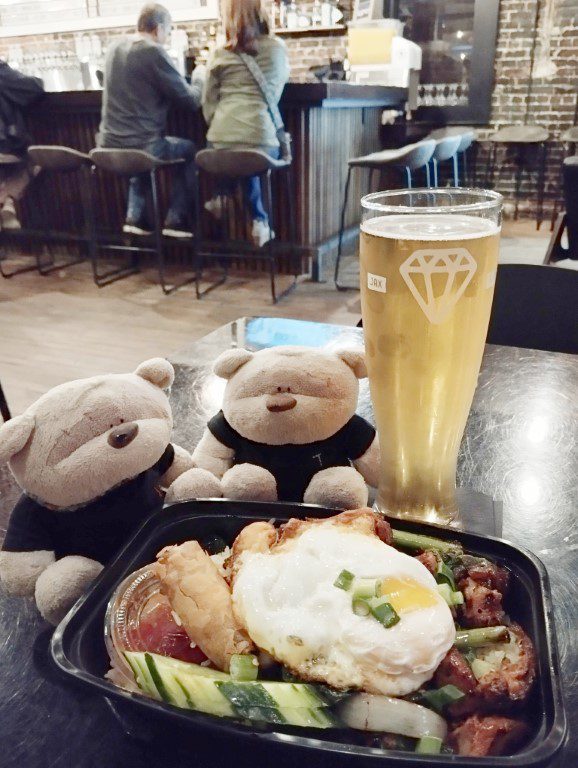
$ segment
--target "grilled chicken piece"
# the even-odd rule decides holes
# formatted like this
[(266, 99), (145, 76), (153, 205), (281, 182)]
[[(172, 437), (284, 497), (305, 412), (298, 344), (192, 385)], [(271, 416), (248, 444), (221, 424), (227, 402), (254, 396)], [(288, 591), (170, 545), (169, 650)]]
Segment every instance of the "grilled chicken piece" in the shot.
[(507, 591), (509, 580), (509, 572), (505, 569), (487, 561), (472, 557), (472, 562), (461, 567), (456, 570), (456, 578), (459, 589), (464, 593), (465, 602), (458, 612), (461, 624), (468, 627), (481, 627), (498, 625), (505, 623), (506, 615), (503, 608), (503, 598)]
[(437, 572), (438, 564), (438, 560), (434, 552), (430, 550), (427, 550), (416, 556), (416, 559), (420, 561), (430, 572), (431, 574), (435, 576)]
[(157, 556), (158, 563), (156, 568), (162, 591), (169, 600), (172, 610), (178, 615), (188, 636), (219, 669), (228, 671), (231, 655), (249, 653), (255, 646), (234, 618), (230, 588), (219, 572), (217, 567), (196, 541), (188, 541), (180, 545), (165, 547)]
[[(520, 625), (514, 623), (509, 626), (510, 642), (489, 645), (484, 648), (486, 659), (493, 668), (489, 670), (478, 679), (474, 678), (476, 684), (473, 690), (466, 690), (460, 682), (464, 683), (463, 666), (461, 661), (451, 666), (447, 662), (453, 648), (436, 671), (435, 682), (443, 679), (454, 684), (469, 695), (450, 706), (449, 712), (452, 717), (462, 717), (471, 713), (496, 712), (508, 712), (524, 701), (528, 696), (536, 675), (536, 658), (532, 642)], [(503, 652), (505, 657), (498, 663), (491, 657)], [(465, 658), (460, 654), (463, 662), (467, 664)]]
[(448, 652), (438, 667), (434, 676), (434, 683), (436, 687), (442, 687), (449, 684), (453, 685), (466, 694), (470, 694), (474, 692), (477, 686), (477, 681), (468, 662), (462, 653), (454, 646)]
[(493, 715), (484, 716), (472, 715), (450, 731), (448, 738), (449, 745), (460, 755), (478, 757), (482, 756), (511, 754), (519, 745), (527, 735), (529, 730), (527, 724), (521, 721), (505, 717)]

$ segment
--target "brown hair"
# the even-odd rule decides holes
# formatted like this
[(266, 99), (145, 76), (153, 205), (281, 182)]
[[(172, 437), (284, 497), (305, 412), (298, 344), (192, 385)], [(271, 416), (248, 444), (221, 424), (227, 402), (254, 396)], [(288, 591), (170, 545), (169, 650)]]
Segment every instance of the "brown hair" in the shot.
[(159, 4), (147, 4), (141, 9), (137, 24), (137, 30), (140, 32), (145, 32), (149, 33), (154, 32), (160, 26), (167, 26), (171, 24), (171, 16), (169, 11), (163, 6)]
[(269, 34), (269, 24), (267, 14), (262, 5), (262, 0), (221, 0), (221, 16), (227, 41), (226, 48), (235, 52), (241, 52), (256, 55), (258, 48), (258, 41), (261, 36)]

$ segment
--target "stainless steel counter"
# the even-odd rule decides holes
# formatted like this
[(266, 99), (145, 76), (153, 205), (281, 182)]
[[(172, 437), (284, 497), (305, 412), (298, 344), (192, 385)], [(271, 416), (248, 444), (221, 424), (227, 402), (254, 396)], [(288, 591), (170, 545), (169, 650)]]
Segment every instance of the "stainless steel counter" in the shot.
[[(558, 768), (574, 768), (578, 763), (578, 651), (577, 643), (578, 607), (574, 591), (578, 566), (576, 530), (578, 450), (577, 425), (578, 357), (506, 347), (487, 346), (477, 389), (460, 452), (458, 483), (503, 501), (503, 537), (534, 552), (544, 561), (551, 579), (558, 642), (570, 729), (570, 741), (552, 765)], [(135, 768), (164, 768), (194, 765), (200, 768), (265, 765), (266, 758), (251, 749), (242, 754), (232, 754), (225, 743), (209, 742), (192, 735), (189, 752), (177, 751), (170, 742), (143, 744), (125, 736), (102, 699), (64, 687), (49, 665), (47, 649), (51, 632), (37, 615), (31, 600), (0, 596), (0, 739), (3, 746), (0, 768), (128, 766)], [(239, 319), (170, 356), (177, 372), (171, 396), (175, 422), (175, 441), (190, 449), (196, 444), (208, 417), (218, 410), (224, 383), (211, 374), (211, 363), (221, 351), (236, 345), (254, 349), (289, 343), (319, 346), (362, 337), (357, 329), (276, 318)], [(5, 468), (0, 471), (0, 540), (17, 491)], [(362, 388), (359, 413), (372, 418), (367, 387)], [(276, 768), (285, 764), (276, 758)]]

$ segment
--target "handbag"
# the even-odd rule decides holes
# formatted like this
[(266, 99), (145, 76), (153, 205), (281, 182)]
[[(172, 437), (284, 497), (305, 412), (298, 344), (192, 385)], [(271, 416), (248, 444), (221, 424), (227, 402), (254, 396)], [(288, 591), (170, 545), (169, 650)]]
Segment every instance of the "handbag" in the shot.
[(288, 164), (292, 161), (291, 138), (290, 133), (286, 131), (282, 117), (277, 104), (271, 93), (265, 77), (261, 69), (254, 58), (245, 53), (237, 53), (253, 77), (261, 91), (276, 130), (276, 134), (280, 147), (280, 159)]

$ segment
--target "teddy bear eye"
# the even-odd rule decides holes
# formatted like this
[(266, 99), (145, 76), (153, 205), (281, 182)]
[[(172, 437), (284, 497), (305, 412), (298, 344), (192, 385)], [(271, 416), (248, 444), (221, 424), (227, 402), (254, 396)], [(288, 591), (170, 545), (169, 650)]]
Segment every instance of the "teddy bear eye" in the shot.
[(120, 419), (120, 423), (124, 423), (125, 420), (122, 418)]
[(279, 392), (281, 392), (281, 388), (279, 385), (277, 388), (278, 393)]

